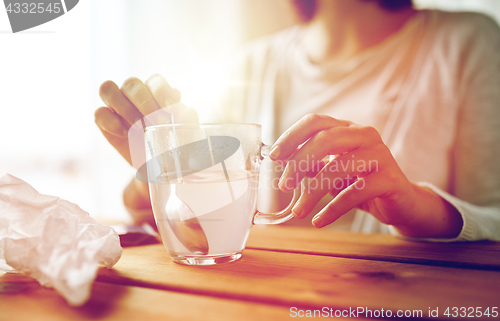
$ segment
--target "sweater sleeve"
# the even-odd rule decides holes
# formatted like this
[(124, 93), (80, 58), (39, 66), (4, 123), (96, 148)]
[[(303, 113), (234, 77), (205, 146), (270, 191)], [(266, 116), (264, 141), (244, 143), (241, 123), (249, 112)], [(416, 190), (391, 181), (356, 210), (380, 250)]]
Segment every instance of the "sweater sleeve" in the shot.
[[(472, 28), (460, 31), (469, 35), (464, 43), (458, 82), (456, 89), (460, 108), (457, 120), (457, 129), (454, 147), (450, 156), (451, 168), (450, 175), (451, 179), (448, 191), (444, 191), (430, 184), (424, 183), (418, 184), (428, 187), (456, 208), (462, 216), (464, 224), (460, 235), (454, 239), (423, 239), (427, 241), (473, 241), (486, 239), (500, 241), (500, 84), (500, 30), (495, 22), (485, 16), (474, 14), (469, 24)], [(398, 234), (393, 227), (389, 228), (393, 234)]]

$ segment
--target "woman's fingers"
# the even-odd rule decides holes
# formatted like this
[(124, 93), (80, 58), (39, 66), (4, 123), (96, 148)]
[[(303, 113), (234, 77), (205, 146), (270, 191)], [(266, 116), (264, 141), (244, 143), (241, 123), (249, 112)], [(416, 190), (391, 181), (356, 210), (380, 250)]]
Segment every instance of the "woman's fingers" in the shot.
[(128, 133), (128, 125), (124, 119), (119, 115), (110, 107), (101, 107), (95, 111), (95, 122), (98, 127), (102, 130), (114, 136), (119, 137), (126, 138)]
[(146, 85), (140, 80), (134, 77), (126, 79), (122, 86), (121, 90), (131, 103), (136, 106), (139, 111), (142, 115), (148, 115), (160, 109), (160, 105), (158, 104)]
[[(317, 163), (326, 155), (338, 155), (331, 161), (312, 179), (292, 210), (295, 216), (302, 218), (310, 213), (321, 198), (329, 192), (335, 197), (313, 220), (313, 224), (319, 228), (329, 224), (353, 208), (359, 207), (367, 209), (381, 221), (386, 223), (408, 218), (401, 218), (401, 211), (395, 210), (387, 211), (387, 207), (400, 206), (412, 198), (404, 195), (411, 195), (410, 185), (377, 131), (372, 127), (357, 125), (347, 121), (339, 120), (326, 116), (312, 114), (303, 118), (280, 137), (274, 146), (270, 155), (273, 160), (288, 162), (279, 185), (283, 191), (293, 190), (310, 170), (318, 167)], [(402, 195), (408, 199), (401, 201)], [(403, 208), (408, 209), (406, 204)]]
[(112, 146), (131, 164), (131, 159), (127, 135), (129, 125), (125, 121), (125, 120), (109, 107), (102, 107), (97, 109), (95, 113), (95, 122), (105, 137)]
[(333, 222), (350, 210), (357, 207), (361, 204), (387, 193), (391, 188), (388, 180), (380, 173), (373, 173), (373, 174), (360, 178), (354, 183), (343, 190), (324, 208), (312, 220), (313, 225), (318, 228), (323, 227)]
[(301, 144), (305, 142), (316, 133), (320, 131), (329, 129), (333, 127), (344, 126), (349, 126), (353, 123), (346, 121), (336, 119), (325, 115), (309, 114), (301, 119), (291, 127), (283, 134), (280, 137), (274, 145), (271, 151), (270, 157), (274, 160), (282, 160), (291, 156)]
[(142, 118), (142, 114), (128, 99), (113, 81), (105, 81), (101, 86), (99, 90), (100, 97), (106, 105), (110, 107), (127, 122), (129, 126), (133, 124)]
[(319, 175), (314, 179), (310, 181), (304, 189), (299, 199), (293, 208), (292, 211), (295, 217), (301, 219), (307, 217), (314, 208), (319, 201), (332, 190), (338, 190), (342, 189), (346, 187), (347, 181), (351, 181), (350, 177), (346, 174), (347, 175), (340, 175), (336, 180), (332, 181), (325, 179), (318, 178)]
[(346, 188), (351, 185), (355, 183), (358, 179), (357, 176), (352, 176), (354, 177), (349, 177), (337, 182), (338, 183), (334, 185), (334, 187), (329, 193), (333, 198), (335, 197)]
[[(167, 124), (171, 122), (170, 112), (174, 115), (174, 122), (179, 123), (198, 122), (198, 116), (195, 110), (178, 103), (181, 97), (180, 92), (176, 89), (172, 88), (162, 76), (155, 74), (148, 79), (145, 83), (134, 77), (127, 79), (122, 87), (122, 92), (152, 124)], [(169, 112), (167, 114), (165, 110)]]
[(106, 138), (123, 156), (127, 161), (138, 167), (142, 166), (144, 155), (144, 144), (143, 137), (144, 127), (171, 123), (172, 115), (176, 123), (198, 123), (198, 116), (195, 110), (179, 103), (181, 96), (179, 91), (171, 87), (162, 76), (155, 74), (144, 83), (135, 77), (127, 78), (120, 89), (113, 81), (105, 81), (100, 88), (100, 96), (108, 107), (99, 108), (95, 113), (95, 121)]
[(189, 107), (182, 104), (176, 104), (170, 107), (169, 112), (173, 114), (175, 123), (199, 123), (198, 114), (195, 109)]
[(158, 105), (162, 108), (167, 107), (176, 103), (180, 102), (181, 97), (180, 92), (176, 89), (172, 88), (164, 78), (160, 75), (154, 74), (146, 81), (146, 85)]
[(337, 155), (352, 151), (358, 148), (369, 140), (366, 136), (364, 128), (360, 126), (353, 125), (348, 127), (335, 127), (315, 133), (306, 143), (302, 145), (288, 161), (284, 172), (282, 176), (282, 182), (288, 183), (280, 185), (282, 191), (287, 192), (292, 190), (299, 185), (301, 180), (306, 176), (306, 173), (317, 167), (318, 162), (328, 155)]
[(360, 177), (364, 177), (378, 171), (384, 165), (380, 164), (385, 158), (384, 153), (377, 153), (382, 150), (376, 147), (371, 149), (364, 149), (358, 150), (338, 156), (326, 164), (323, 168), (314, 178), (310, 180), (306, 189), (299, 199), (293, 210), (297, 218), (304, 218), (311, 212), (322, 197), (329, 193), (335, 196), (344, 189), (356, 181)]

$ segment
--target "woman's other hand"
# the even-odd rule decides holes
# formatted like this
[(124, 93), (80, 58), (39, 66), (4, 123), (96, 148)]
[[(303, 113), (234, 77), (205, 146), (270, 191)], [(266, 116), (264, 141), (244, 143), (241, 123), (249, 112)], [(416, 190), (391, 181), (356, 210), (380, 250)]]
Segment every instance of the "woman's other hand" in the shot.
[[(128, 162), (132, 165), (131, 151), (129, 150), (128, 133), (131, 126), (145, 117), (163, 108), (180, 102), (181, 96), (179, 90), (172, 88), (162, 76), (154, 74), (144, 83), (135, 77), (127, 78), (120, 89), (113, 81), (106, 81), (100, 87), (99, 94), (106, 106), (98, 108), (95, 112), (95, 122), (107, 140)], [(134, 178), (126, 188), (123, 194), (124, 202), (136, 223), (148, 222), (154, 224), (149, 197), (149, 190), (147, 184)], [(198, 122), (198, 116), (195, 110), (182, 105), (176, 105), (166, 111), (173, 113), (175, 121), (179, 123)]]
[[(113, 81), (106, 81), (100, 87), (99, 94), (106, 106), (98, 108), (95, 112), (95, 122), (103, 134), (112, 146), (132, 165), (128, 142), (128, 131), (132, 125), (146, 116), (160, 109), (176, 103), (180, 102), (181, 96), (179, 90), (172, 88), (162, 76), (155, 74), (144, 83), (136, 77), (127, 78), (120, 89)], [(182, 123), (191, 122), (198, 122), (198, 116), (194, 109), (183, 106), (172, 111), (176, 122)]]
[[(323, 227), (333, 222), (353, 208), (358, 208), (370, 213), (383, 223), (393, 225), (401, 234), (412, 237), (436, 237), (451, 238), (459, 235), (463, 224), (461, 216), (456, 209), (439, 196), (430, 190), (410, 182), (399, 167), (389, 149), (383, 142), (377, 130), (372, 127), (358, 125), (348, 121), (340, 120), (324, 115), (311, 114), (304, 117), (283, 134), (274, 145), (270, 155), (273, 160), (286, 162), (286, 167), (279, 184), (280, 189), (285, 192), (293, 190), (305, 176), (310, 176), (311, 172), (316, 173), (293, 209), (294, 216), (304, 218), (311, 212), (320, 199), (328, 193), (333, 195), (334, 199), (314, 217), (312, 222), (315, 227)], [(326, 165), (321, 160), (328, 155), (334, 155)]]

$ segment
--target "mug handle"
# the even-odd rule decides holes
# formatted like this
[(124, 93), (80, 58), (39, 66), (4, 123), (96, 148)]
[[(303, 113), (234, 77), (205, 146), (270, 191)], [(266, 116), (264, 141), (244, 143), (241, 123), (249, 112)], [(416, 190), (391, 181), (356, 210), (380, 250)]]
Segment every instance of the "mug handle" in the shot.
[[(294, 190), (292, 199), (286, 208), (281, 211), (274, 213), (267, 213), (256, 211), (253, 220), (253, 224), (280, 224), (285, 222), (289, 220), (294, 217), (292, 211), (292, 209), (296, 202), (299, 198), (303, 190), (304, 184), (303, 180)], [(265, 158), (270, 159), (269, 155), (271, 146), (263, 144), (261, 146), (261, 161)]]

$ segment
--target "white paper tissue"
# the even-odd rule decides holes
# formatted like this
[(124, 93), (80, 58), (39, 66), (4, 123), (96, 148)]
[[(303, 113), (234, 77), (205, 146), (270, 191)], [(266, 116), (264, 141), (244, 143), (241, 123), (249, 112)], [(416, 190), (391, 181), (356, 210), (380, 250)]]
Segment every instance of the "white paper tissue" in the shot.
[(118, 235), (112, 228), (99, 224), (77, 205), (53, 196), (43, 195), (39, 193), (27, 183), (8, 174), (0, 178), (0, 270), (22, 272), (38, 280), (41, 285), (54, 288), (58, 292), (65, 297), (69, 304), (77, 306), (84, 304), (89, 297), (92, 283), (96, 276), (99, 264), (111, 268), (119, 259), (122, 252)]

